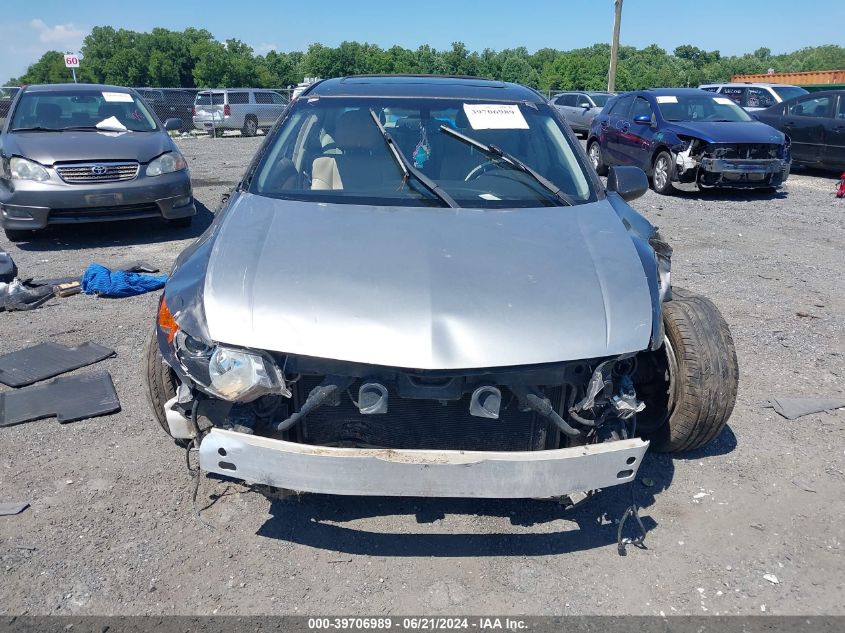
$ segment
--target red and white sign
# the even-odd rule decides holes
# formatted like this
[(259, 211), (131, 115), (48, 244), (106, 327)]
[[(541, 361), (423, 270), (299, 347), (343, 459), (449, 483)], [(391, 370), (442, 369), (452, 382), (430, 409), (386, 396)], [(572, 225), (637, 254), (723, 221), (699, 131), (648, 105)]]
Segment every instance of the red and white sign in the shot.
[(68, 68), (79, 68), (80, 64), (79, 58), (77, 54), (69, 53), (64, 56), (65, 66)]

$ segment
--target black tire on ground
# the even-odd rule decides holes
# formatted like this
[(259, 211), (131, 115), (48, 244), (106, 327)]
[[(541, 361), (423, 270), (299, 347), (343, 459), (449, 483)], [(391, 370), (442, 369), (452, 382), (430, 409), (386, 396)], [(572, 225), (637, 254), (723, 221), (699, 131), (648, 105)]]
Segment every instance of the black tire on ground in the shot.
[(599, 142), (597, 140), (593, 140), (588, 145), (587, 151), (591, 163), (599, 176), (607, 176), (608, 172), (608, 168), (603, 162), (601, 154), (601, 150)]
[(656, 156), (654, 160), (652, 172), (652, 186), (655, 192), (662, 195), (670, 195), (674, 190), (671, 179), (673, 170), (671, 155), (665, 151), (661, 151)]
[(35, 234), (35, 232), (30, 230), (24, 230), (4, 229), (5, 237), (11, 242), (16, 242), (25, 241), (32, 238)]
[[(169, 366), (165, 364), (160, 354), (157, 342), (155, 329), (153, 329), (148, 336), (144, 344), (141, 367), (145, 396), (153, 414), (165, 433), (170, 434), (164, 411), (164, 404), (176, 395), (178, 381), (175, 373)], [(177, 440), (177, 443), (184, 443), (184, 440)]]
[(244, 124), (241, 131), (242, 136), (248, 137), (252, 137), (256, 135), (258, 130), (258, 122), (255, 117), (250, 115), (245, 118)]
[(726, 322), (716, 307), (709, 299), (679, 288), (673, 288), (673, 299), (662, 304), (666, 343), (659, 351), (641, 357), (634, 383), (641, 383), (638, 392), (646, 403), (646, 409), (637, 419), (642, 436), (651, 441), (651, 448), (659, 452), (680, 452), (694, 450), (707, 444), (720, 434), (731, 414), (735, 403), (738, 384), (738, 364), (732, 337)]
[(186, 228), (191, 226), (193, 220), (193, 216), (188, 216), (186, 217), (166, 220), (168, 227), (179, 229), (180, 228)]

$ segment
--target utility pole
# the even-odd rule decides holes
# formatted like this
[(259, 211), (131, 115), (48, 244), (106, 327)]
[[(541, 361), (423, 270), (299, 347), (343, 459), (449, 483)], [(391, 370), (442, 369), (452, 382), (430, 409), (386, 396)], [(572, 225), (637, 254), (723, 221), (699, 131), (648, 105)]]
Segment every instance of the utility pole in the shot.
[(621, 19), (623, 0), (614, 0), (615, 6), (615, 14), (613, 32), (613, 37), (610, 58), (610, 64), (608, 78), (608, 92), (614, 92), (615, 88), (619, 43), (620, 35)]

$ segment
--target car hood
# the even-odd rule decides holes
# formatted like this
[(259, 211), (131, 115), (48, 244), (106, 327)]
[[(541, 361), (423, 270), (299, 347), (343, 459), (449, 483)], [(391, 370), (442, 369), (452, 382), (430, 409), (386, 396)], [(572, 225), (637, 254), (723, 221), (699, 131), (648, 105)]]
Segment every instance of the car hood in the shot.
[(208, 257), (202, 296), (208, 335), (216, 342), (293, 354), (404, 368), (435, 369), (502, 367), (601, 357), (646, 349), (652, 330), (652, 303), (643, 266), (622, 222), (607, 200), (571, 207), (501, 210), (382, 207), (308, 203), (241, 194), (225, 214), (210, 248), (198, 249), (199, 256)]
[(48, 166), (58, 162), (68, 161), (129, 160), (145, 163), (163, 153), (174, 149), (171, 141), (165, 132), (121, 132), (67, 131), (65, 132), (17, 132), (7, 134), (4, 139), (4, 153), (8, 156), (16, 155), (28, 158)]
[(671, 130), (677, 134), (692, 136), (709, 143), (748, 143), (753, 144), (784, 143), (784, 135), (770, 126), (758, 121), (750, 122), (693, 122), (671, 123)]

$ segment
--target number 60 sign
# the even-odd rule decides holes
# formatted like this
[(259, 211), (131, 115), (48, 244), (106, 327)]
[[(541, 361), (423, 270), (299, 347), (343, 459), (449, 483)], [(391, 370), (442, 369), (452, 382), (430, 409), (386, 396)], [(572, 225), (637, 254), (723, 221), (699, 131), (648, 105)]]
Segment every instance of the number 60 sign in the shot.
[(68, 68), (77, 68), (80, 66), (79, 57), (75, 54), (67, 54), (64, 56), (65, 66)]

